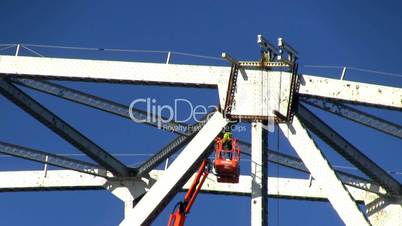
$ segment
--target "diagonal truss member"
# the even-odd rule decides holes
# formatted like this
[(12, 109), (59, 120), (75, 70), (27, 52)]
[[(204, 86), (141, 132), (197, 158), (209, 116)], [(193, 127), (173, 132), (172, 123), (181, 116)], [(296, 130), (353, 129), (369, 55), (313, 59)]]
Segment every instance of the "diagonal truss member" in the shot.
[(41, 151), (30, 148), (12, 144), (0, 141), (0, 153), (38, 162), (55, 166), (76, 171), (94, 175), (102, 177), (107, 177), (107, 171), (103, 167), (83, 161), (78, 160), (65, 157), (46, 152)]
[[(334, 170), (340, 180), (346, 185), (352, 186), (360, 189), (374, 193), (383, 195), (385, 193), (378, 184), (368, 179), (364, 178), (348, 173), (338, 170)], [(301, 159), (299, 158), (282, 153), (266, 149), (263, 150), (268, 152), (268, 161), (290, 168), (298, 171), (306, 173), (310, 173), (310, 172), (305, 165)]]
[(129, 168), (93, 142), (53, 113), (19, 89), (5, 79), (0, 79), (0, 92), (11, 101), (57, 134), (98, 163), (117, 176), (130, 176), (130, 168)]
[(162, 177), (158, 180), (132, 210), (130, 210), (125, 219), (121, 222), (120, 226), (145, 225), (151, 225), (151, 223), (173, 197), (178, 192), (191, 176), (195, 169), (199, 166), (198, 163), (210, 154), (210, 149), (208, 148), (214, 139), (221, 131), (223, 127), (227, 124), (227, 120), (219, 112), (215, 112), (214, 114), (197, 134), (184, 149), (176, 159), (164, 173)]
[(398, 181), (391, 176), (384, 170), (374, 162), (366, 156), (339, 134), (301, 104), (299, 104), (297, 112), (299, 116), (301, 121), (313, 132), (346, 159), (354, 165), (369, 177), (378, 183), (386, 189), (392, 194), (397, 195), (401, 195), (401, 187)]
[(323, 189), (328, 198), (328, 199), (343, 221), (347, 225), (369, 226), (370, 224), (362, 212), (360, 211), (358, 206), (342, 182), (337, 176), (323, 154), (318, 148), (315, 143), (309, 135), (307, 131), (299, 121), (298, 117), (295, 117), (292, 124), (280, 124), (280, 127), (285, 135), (287, 130), (291, 131), (287, 137), (290, 143), (300, 157), (306, 165), (312, 175)]
[(185, 125), (189, 128), (190, 134), (186, 135), (180, 135), (150, 158), (139, 166), (136, 171), (136, 176), (139, 177), (143, 176), (178, 151), (188, 143), (196, 134), (203, 126), (206, 123), (207, 119), (213, 112), (207, 114), (204, 118), (194, 125), (191, 126)]
[[(46, 81), (20, 78), (11, 78), (10, 80), (14, 83), (45, 93), (67, 100), (94, 108), (123, 117), (127, 119), (134, 119), (139, 122), (166, 130), (178, 133), (188, 134), (188, 126), (168, 120), (162, 116), (152, 114), (139, 109), (131, 108), (131, 117), (130, 114), (129, 107), (119, 103), (89, 94), (70, 88)], [(156, 120), (147, 120), (148, 117)]]
[(302, 102), (321, 109), (334, 114), (353, 121), (369, 127), (377, 130), (386, 134), (402, 139), (402, 126), (383, 119), (372, 115), (341, 103), (335, 101), (330, 99), (318, 98), (306, 96), (300, 96), (299, 98)]

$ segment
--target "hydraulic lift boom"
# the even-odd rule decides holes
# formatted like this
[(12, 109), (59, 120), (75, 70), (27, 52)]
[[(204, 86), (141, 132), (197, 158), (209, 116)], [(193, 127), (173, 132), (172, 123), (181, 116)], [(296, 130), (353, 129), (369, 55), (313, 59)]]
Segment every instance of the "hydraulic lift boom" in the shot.
[(187, 216), (203, 184), (209, 173), (209, 167), (208, 160), (203, 160), (203, 161), (200, 167), (197, 172), (196, 176), (190, 188), (187, 192), (183, 201), (177, 203), (174, 209), (169, 218), (168, 226), (183, 226)]

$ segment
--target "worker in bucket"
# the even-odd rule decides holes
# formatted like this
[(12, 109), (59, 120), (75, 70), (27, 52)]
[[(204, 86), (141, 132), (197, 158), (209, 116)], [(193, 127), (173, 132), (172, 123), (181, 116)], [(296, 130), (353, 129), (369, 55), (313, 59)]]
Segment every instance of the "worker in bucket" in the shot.
[(232, 155), (231, 151), (232, 149), (232, 132), (230, 127), (225, 127), (225, 130), (223, 135), (222, 144), (225, 156), (227, 159), (231, 159)]

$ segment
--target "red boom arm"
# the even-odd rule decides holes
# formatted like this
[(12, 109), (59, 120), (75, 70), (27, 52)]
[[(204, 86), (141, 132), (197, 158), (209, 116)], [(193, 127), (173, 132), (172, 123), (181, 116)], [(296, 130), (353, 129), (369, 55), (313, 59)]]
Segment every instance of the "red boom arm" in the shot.
[(174, 209), (169, 218), (168, 225), (169, 226), (183, 226), (186, 219), (187, 214), (189, 213), (192, 206), (205, 180), (209, 173), (208, 166), (208, 160), (204, 160), (201, 165), (197, 172), (196, 176), (190, 188), (187, 192), (184, 198), (184, 201), (177, 203)]

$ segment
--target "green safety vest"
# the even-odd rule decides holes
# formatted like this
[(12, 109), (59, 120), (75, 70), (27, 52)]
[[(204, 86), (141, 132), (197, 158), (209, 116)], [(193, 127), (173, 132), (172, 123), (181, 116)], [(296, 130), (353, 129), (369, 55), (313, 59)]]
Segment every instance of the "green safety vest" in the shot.
[(230, 140), (232, 137), (232, 136), (231, 132), (225, 132), (223, 138), (223, 143), (225, 143), (225, 142)]

